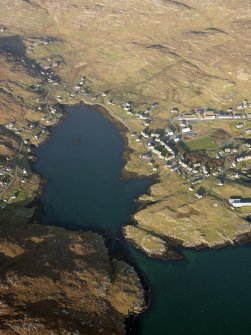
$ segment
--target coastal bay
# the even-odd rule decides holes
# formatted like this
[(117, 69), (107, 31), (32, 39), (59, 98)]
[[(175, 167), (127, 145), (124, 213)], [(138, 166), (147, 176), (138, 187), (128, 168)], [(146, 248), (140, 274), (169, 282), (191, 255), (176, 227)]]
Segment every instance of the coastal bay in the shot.
[[(176, 334), (223, 334), (227, 333), (233, 335), (240, 329), (244, 335), (250, 328), (248, 302), (250, 301), (249, 284), (251, 277), (250, 246), (222, 249), (224, 250), (199, 252), (190, 250), (180, 251), (185, 256), (183, 260), (167, 262), (149, 258), (126, 243), (121, 235), (122, 226), (130, 222), (130, 216), (137, 210), (138, 206), (134, 200), (150, 186), (152, 180), (121, 180), (121, 171), (124, 165), (123, 156), (123, 140), (115, 126), (108, 121), (101, 113), (83, 105), (69, 106), (64, 122), (53, 129), (50, 141), (38, 148), (38, 160), (35, 168), (47, 181), (41, 201), (44, 209), (44, 220), (47, 225), (55, 222), (59, 225), (71, 229), (88, 229), (102, 232), (107, 239), (111, 254), (121, 252), (136, 268), (140, 272), (149, 291), (150, 306), (132, 325), (132, 334), (148, 335), (153, 334), (161, 335), (169, 333)], [(114, 247), (114, 240), (118, 241)]]

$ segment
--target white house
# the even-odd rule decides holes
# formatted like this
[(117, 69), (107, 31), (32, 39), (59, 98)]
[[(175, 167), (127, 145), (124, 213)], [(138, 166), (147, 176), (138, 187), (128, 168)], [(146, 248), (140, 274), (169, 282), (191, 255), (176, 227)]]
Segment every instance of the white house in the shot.
[(251, 160), (251, 155), (247, 155), (247, 156), (237, 158), (237, 162), (248, 161), (246, 160)]
[(182, 133), (187, 133), (191, 131), (191, 128), (190, 127), (186, 127), (182, 129)]

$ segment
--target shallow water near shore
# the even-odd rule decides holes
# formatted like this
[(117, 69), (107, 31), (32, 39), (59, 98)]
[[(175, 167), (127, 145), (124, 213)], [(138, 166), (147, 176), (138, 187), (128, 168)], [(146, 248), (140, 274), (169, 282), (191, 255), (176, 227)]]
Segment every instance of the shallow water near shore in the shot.
[[(50, 140), (38, 149), (38, 160), (35, 166), (36, 171), (47, 180), (41, 200), (44, 214), (44, 223), (61, 226), (72, 229), (88, 229), (100, 231), (105, 235), (109, 235), (111, 240), (121, 235), (121, 226), (130, 222), (130, 216), (137, 210), (138, 205), (135, 199), (141, 194), (146, 192), (152, 181), (148, 179), (138, 179), (124, 180), (119, 177), (124, 164), (123, 157), (123, 140), (117, 128), (101, 113), (83, 105), (77, 105), (68, 108), (68, 113), (63, 122), (53, 129)], [(150, 259), (132, 247), (125, 245), (124, 250), (143, 276), (150, 290), (150, 307), (133, 324), (132, 335), (201, 335), (250, 334), (251, 330), (250, 306), (251, 302), (251, 246), (228, 248), (216, 251), (185, 251), (185, 259), (181, 261), (171, 262)]]

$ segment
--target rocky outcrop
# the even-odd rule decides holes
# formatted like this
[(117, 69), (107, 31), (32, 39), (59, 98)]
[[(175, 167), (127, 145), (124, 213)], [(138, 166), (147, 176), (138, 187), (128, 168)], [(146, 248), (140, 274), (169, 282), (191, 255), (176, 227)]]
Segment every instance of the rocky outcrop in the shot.
[(177, 260), (183, 257), (174, 249), (174, 245), (163, 236), (159, 236), (152, 231), (148, 231), (142, 228), (138, 225), (126, 225), (123, 230), (125, 238), (132, 243), (135, 247), (139, 249), (145, 253), (150, 257), (154, 258), (158, 258), (166, 260)]
[(89, 334), (125, 334), (124, 322), (129, 313), (139, 313), (144, 306), (143, 290), (139, 279), (133, 268), (121, 261), (110, 260), (103, 238), (94, 233), (86, 232), (69, 232), (61, 228), (45, 227), (38, 225), (16, 224), (6, 222), (0, 226), (0, 334), (7, 334)]

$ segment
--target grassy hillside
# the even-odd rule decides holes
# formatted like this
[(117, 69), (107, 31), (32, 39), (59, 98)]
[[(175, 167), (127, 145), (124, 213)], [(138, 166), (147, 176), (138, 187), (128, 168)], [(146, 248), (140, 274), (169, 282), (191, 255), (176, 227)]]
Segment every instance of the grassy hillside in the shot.
[(61, 39), (61, 43), (45, 48), (35, 48), (31, 56), (42, 61), (47, 55), (60, 54), (63, 58), (66, 65), (56, 70), (66, 81), (75, 82), (81, 73), (89, 77), (97, 90), (109, 90), (120, 100), (132, 100), (141, 106), (156, 100), (160, 102), (161, 112), (174, 105), (183, 108), (206, 104), (220, 107), (234, 104), (251, 95), (248, 86), (251, 76), (249, 64), (251, 48), (249, 41), (250, 17), (250, 4), (248, 0), (232, 1), (210, 0), (206, 1), (190, 0), (177, 1), (149, 0), (143, 2), (139, 0), (119, 1), (108, 1), (68, 0), (64, 1), (34, 0), (29, 1), (11, 0), (3, 0), (1, 6), (6, 9), (0, 13), (0, 22), (7, 27), (7, 32), (14, 33), (27, 37), (42, 36), (53, 36)]

